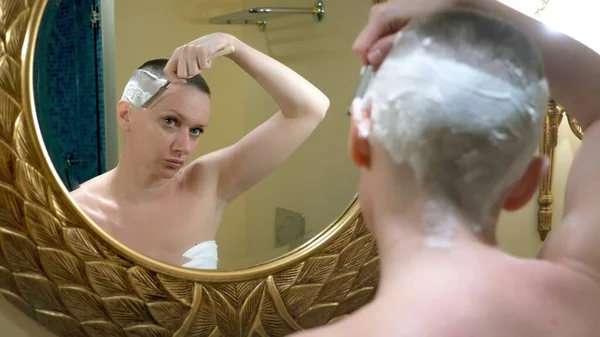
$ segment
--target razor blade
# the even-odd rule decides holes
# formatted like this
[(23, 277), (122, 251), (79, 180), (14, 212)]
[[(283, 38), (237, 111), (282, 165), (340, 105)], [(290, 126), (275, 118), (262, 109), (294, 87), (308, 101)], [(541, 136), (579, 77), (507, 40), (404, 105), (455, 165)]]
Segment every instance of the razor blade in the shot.
[(147, 108), (164, 92), (167, 88), (170, 83), (170, 81), (168, 81), (158, 89), (142, 106), (143, 109)]
[[(363, 98), (366, 92), (369, 87), (371, 80), (374, 75), (373, 65), (368, 65), (361, 68), (361, 78), (357, 89), (353, 97), (353, 102), (357, 98)], [(352, 110), (352, 104), (348, 108), (347, 114), (351, 116)]]

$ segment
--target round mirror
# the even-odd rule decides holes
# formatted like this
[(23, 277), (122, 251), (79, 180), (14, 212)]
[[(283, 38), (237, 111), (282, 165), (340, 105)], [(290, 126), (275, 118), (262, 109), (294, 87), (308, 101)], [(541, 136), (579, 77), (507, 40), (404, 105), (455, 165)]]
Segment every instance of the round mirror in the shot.
[[(56, 0), (47, 2), (36, 43), (33, 78), (37, 119), (46, 150), (58, 177), (85, 214), (113, 238), (141, 254), (169, 264), (196, 269), (232, 270), (257, 265), (277, 258), (304, 245), (339, 218), (355, 196), (357, 172), (347, 156), (348, 107), (359, 80), (359, 63), (350, 51), (353, 40), (365, 23), (372, 1), (358, 1), (349, 7), (343, 0), (308, 1), (186, 0), (177, 1), (139, 0), (99, 1)], [(186, 83), (169, 83), (148, 106), (143, 106), (166, 82), (167, 67)], [(183, 74), (192, 70), (191, 59), (210, 67), (191, 79)]]

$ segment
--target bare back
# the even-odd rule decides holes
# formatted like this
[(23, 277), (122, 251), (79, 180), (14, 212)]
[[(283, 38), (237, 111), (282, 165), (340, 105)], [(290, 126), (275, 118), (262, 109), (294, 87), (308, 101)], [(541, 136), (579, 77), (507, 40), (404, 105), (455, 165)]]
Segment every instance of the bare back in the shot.
[(215, 239), (219, 224), (226, 205), (218, 200), (216, 193), (216, 181), (208, 176), (200, 177), (201, 181), (193, 184), (200, 184), (202, 188), (191, 188), (188, 179), (184, 178), (177, 182), (177, 186), (171, 193), (147, 200), (131, 200), (117, 197), (110, 191), (112, 170), (87, 182), (78, 189), (72, 192), (72, 196), (85, 213), (106, 232), (118, 241), (135, 251), (163, 262), (179, 266), (188, 261), (181, 255), (196, 244)]
[(463, 337), (467, 336), (482, 337), (563, 337), (567, 336), (596, 337), (600, 328), (596, 315), (600, 310), (600, 285), (586, 277), (545, 261), (517, 259), (498, 251), (493, 257), (477, 258), (466, 257), (444, 263), (440, 261), (422, 261), (406, 273), (413, 276), (397, 280), (395, 290), (380, 293), (371, 303), (346, 319), (326, 327), (297, 334), (301, 337), (342, 336), (349, 337), (357, 336), (434, 337)]

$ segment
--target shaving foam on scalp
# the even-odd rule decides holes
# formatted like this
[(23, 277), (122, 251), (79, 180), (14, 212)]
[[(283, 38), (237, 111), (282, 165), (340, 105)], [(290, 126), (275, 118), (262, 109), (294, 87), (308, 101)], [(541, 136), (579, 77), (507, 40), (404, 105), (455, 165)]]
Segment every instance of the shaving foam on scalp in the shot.
[(365, 116), (364, 110), (367, 106), (365, 100), (359, 97), (355, 97), (352, 102), (352, 118), (355, 120), (358, 131), (359, 136), (363, 138), (368, 138), (370, 133), (371, 127), (371, 120)]
[[(416, 174), (418, 182), (436, 202), (451, 205), (470, 221), (472, 229), (480, 231), (495, 221), (494, 210), (510, 186), (525, 172), (537, 147), (548, 97), (548, 87), (545, 80), (521, 86), (447, 56), (443, 52), (431, 50), (437, 44), (434, 38), (420, 38), (413, 32), (398, 34), (394, 47), (374, 77), (363, 99), (353, 102), (353, 117), (357, 122), (361, 136), (377, 138), (395, 163), (411, 165)], [(453, 221), (439, 217), (441, 209), (428, 207), (425, 222), (428, 242), (437, 242), (436, 246), (448, 246), (444, 244), (451, 235)], [(509, 71), (511, 76), (518, 77), (523, 71), (507, 63), (501, 72)], [(370, 120), (361, 113), (367, 103), (371, 106)], [(514, 83), (526, 83), (524, 78)]]
[(140, 107), (168, 81), (166, 79), (162, 79), (143, 69), (137, 69), (127, 84), (122, 95), (122, 99), (129, 101), (134, 107)]

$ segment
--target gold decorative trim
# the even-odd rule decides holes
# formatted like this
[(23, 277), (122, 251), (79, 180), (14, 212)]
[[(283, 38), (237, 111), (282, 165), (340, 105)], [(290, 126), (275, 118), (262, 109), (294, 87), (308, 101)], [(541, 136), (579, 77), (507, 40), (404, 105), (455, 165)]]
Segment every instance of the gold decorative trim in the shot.
[(538, 225), (537, 229), (542, 241), (545, 241), (548, 234), (552, 229), (552, 220), (553, 214), (552, 205), (554, 201), (552, 191), (552, 185), (554, 169), (554, 150), (558, 144), (558, 136), (560, 125), (564, 116), (566, 116), (571, 130), (581, 141), (583, 137), (583, 130), (575, 118), (566, 112), (562, 106), (551, 100), (548, 104), (545, 124), (540, 145), (540, 155), (547, 155), (550, 160), (551, 164), (548, 172), (543, 179), (539, 189), (538, 204), (539, 204), (538, 215)]
[(571, 130), (575, 135), (578, 139), (582, 140), (583, 138), (583, 130), (582, 128), (574, 117), (568, 113), (566, 113), (567, 119)]
[(553, 214), (552, 205), (554, 201), (552, 191), (552, 184), (554, 165), (554, 151), (558, 142), (558, 132), (563, 116), (563, 110), (557, 105), (555, 101), (551, 100), (548, 104), (545, 122), (539, 149), (540, 155), (547, 155), (550, 161), (550, 167), (548, 172), (543, 178), (539, 188), (538, 205), (539, 203), (538, 216), (538, 224), (537, 229), (541, 240), (544, 241), (552, 228), (552, 220)]
[(47, 0), (0, 0), (0, 29), (2, 33), (0, 59), (0, 293), (19, 309), (59, 336), (283, 336), (296, 330), (309, 328), (339, 320), (369, 302), (375, 293), (379, 275), (379, 260), (374, 240), (364, 226), (356, 197), (344, 214), (319, 235), (300, 248), (280, 258), (238, 271), (195, 271), (163, 264), (132, 251), (107, 235), (75, 205), (51, 164), (35, 117), (32, 76), (34, 48), (41, 19)]

